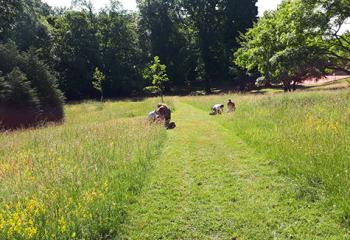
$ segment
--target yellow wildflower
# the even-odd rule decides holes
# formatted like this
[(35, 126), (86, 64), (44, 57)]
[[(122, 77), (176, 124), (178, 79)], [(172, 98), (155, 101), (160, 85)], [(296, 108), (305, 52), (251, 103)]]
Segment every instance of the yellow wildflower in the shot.
[(62, 233), (65, 233), (67, 231), (67, 227), (66, 222), (63, 216), (59, 219), (59, 228)]
[(37, 228), (33, 227), (35, 226), (30, 226), (28, 227), (27, 227), (25, 231), (28, 238), (33, 238), (37, 233)]
[(0, 231), (4, 228), (5, 224), (5, 220), (3, 215), (4, 214), (0, 213)]

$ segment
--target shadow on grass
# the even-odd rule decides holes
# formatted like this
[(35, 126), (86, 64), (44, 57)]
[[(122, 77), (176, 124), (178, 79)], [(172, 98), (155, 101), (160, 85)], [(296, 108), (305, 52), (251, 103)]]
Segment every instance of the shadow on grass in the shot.
[(61, 125), (64, 121), (64, 114), (63, 109), (59, 108), (53, 108), (44, 110), (40, 110), (31, 108), (20, 107), (0, 106), (0, 132), (7, 132), (18, 131), (26, 129), (32, 129), (43, 128), (49, 125)]

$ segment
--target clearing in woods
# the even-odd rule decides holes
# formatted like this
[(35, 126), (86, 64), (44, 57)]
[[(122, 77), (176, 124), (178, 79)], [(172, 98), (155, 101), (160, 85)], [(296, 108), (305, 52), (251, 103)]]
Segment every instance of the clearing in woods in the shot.
[(301, 196), (301, 187), (289, 178), (280, 174), (274, 166), (248, 146), (230, 130), (223, 127), (217, 118), (209, 116), (207, 112), (197, 109), (178, 98), (174, 101), (177, 109), (174, 118), (178, 125), (177, 129), (168, 132), (169, 138), (156, 166), (136, 203), (132, 205), (129, 211), (130, 216), (124, 226), (124, 239), (349, 239), (348, 233), (340, 227), (339, 223), (335, 216), (336, 212), (325, 203), (326, 199), (321, 197), (316, 202)]

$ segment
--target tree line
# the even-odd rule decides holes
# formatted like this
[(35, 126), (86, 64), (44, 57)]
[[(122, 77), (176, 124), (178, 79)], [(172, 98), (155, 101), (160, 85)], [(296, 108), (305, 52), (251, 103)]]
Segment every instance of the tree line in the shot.
[[(257, 15), (256, 0), (138, 0), (138, 11), (125, 11), (117, 0), (111, 0), (109, 6), (96, 12), (90, 0), (72, 0), (72, 8), (52, 8), (40, 0), (0, 0), (0, 54), (5, 56), (0, 65), (0, 101), (2, 112), (17, 108), (35, 110), (30, 122), (50, 118), (50, 113), (46, 113), (46, 103), (59, 105), (62, 113), (62, 100), (78, 100), (96, 98), (102, 93), (107, 98), (127, 97), (141, 94), (152, 82), (144, 72), (157, 55), (161, 64), (167, 66), (168, 81), (164, 85), (164, 92), (187, 92), (200, 89), (210, 92), (211, 88), (228, 82), (238, 88), (244, 88), (247, 84), (241, 79), (242, 72), (233, 62), (233, 54), (238, 47), (237, 37), (253, 25)], [(46, 94), (34, 81), (44, 81), (51, 82), (51, 92), (55, 92), (55, 103), (50, 100), (37, 97)], [(24, 65), (29, 67), (32, 63), (37, 72), (45, 72), (46, 77), (35, 79)], [(104, 81), (95, 81), (98, 75)]]
[[(326, 74), (333, 70), (349, 71), (350, 32), (339, 32), (350, 16), (349, 0), (284, 0), (276, 11), (269, 11), (261, 18), (257, 18), (256, 0), (137, 0), (138, 11), (125, 11), (117, 0), (111, 0), (109, 6), (96, 12), (90, 0), (72, 0), (72, 8), (52, 8), (39, 0), (0, 0), (0, 122), (12, 122), (20, 116), (29, 123), (63, 118), (63, 101), (97, 98), (113, 98), (139, 96), (156, 83), (158, 89), (163, 93), (191, 92), (197, 90), (203, 90), (210, 94), (213, 87), (222, 87), (228, 84), (231, 89), (243, 91), (253, 87), (257, 78), (261, 76), (264, 84), (283, 84), (287, 91), (292, 84), (310, 77), (318, 77)], [(160, 68), (162, 75), (158, 78), (151, 75), (153, 63), (155, 69)], [(167, 80), (161, 83), (157, 79)]]
[(188, 0), (138, 0), (139, 11), (133, 12), (123, 10), (118, 1), (111, 1), (109, 6), (96, 12), (90, 0), (74, 0), (72, 9), (53, 9), (39, 0), (23, 1), (5, 0), (0, 3), (6, 11), (2, 17), (0, 37), (2, 44), (11, 41), (16, 44), (18, 50), (22, 52), (33, 48), (40, 59), (55, 73), (58, 80), (59, 87), (64, 93), (67, 99), (72, 100), (96, 97), (97, 94), (90, 81), (97, 67), (106, 77), (103, 86), (106, 97), (130, 96), (139, 92), (148, 84), (143, 77), (143, 69), (152, 61), (155, 56), (159, 56), (161, 62), (167, 66), (170, 81), (166, 85), (167, 91), (173, 91), (204, 86), (208, 91), (219, 83), (230, 81), (235, 85), (240, 84), (235, 81), (238, 70), (233, 63), (233, 54), (238, 46), (236, 39), (239, 35), (253, 25), (257, 15), (256, 0), (237, 0), (233, 1), (225, 0), (217, 0), (213, 1), (205, 0), (196, 1)]

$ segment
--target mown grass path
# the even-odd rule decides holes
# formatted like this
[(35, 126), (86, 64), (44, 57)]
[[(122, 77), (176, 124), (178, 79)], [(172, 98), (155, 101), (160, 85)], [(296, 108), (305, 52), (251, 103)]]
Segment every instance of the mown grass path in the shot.
[(169, 138), (157, 165), (152, 174), (138, 201), (131, 207), (129, 220), (126, 224), (124, 239), (349, 239), (349, 235), (339, 224), (336, 212), (326, 208), (324, 195), (320, 192), (315, 193), (304, 189), (297, 184), (279, 174), (275, 167), (270, 165), (269, 161), (258, 155), (232, 132), (221, 125), (219, 120), (196, 108), (177, 100), (176, 105), (177, 110), (173, 117), (178, 126), (175, 130), (169, 132)]

